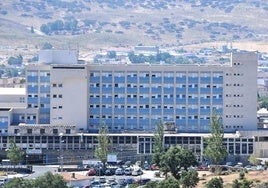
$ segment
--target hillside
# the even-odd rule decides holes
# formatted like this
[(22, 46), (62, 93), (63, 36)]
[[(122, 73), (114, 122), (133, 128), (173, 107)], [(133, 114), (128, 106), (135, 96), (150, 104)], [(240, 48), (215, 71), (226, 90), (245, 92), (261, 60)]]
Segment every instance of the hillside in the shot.
[(192, 0), (127, 0), (55, 0), (15, 0), (11, 1), (5, 1), (0, 3), (0, 34), (1, 50), (7, 47), (26, 47), (29, 49), (39, 49), (46, 42), (50, 42), (53, 46), (62, 48), (71, 45), (78, 45), (82, 48), (91, 49), (97, 49), (110, 46), (132, 46), (140, 44), (147, 45), (156, 45), (166, 47), (185, 47), (203, 44), (214, 45), (217, 43), (224, 44), (232, 42), (235, 44), (243, 42), (253, 46), (257, 43), (262, 46), (266, 45), (268, 29), (267, 25), (268, 21), (268, 2), (260, 0), (202, 0), (198, 1)]

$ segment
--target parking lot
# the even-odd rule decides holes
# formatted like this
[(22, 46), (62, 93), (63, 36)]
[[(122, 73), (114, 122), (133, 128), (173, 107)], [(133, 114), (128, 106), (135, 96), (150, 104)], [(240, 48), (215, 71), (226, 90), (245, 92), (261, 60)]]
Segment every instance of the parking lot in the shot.
[[(127, 187), (128, 184), (144, 184), (148, 182), (149, 181), (159, 181), (163, 179), (164, 178), (159, 177), (155, 177), (155, 172), (157, 172), (158, 171), (147, 170), (143, 170), (143, 174), (137, 176), (127, 175), (116, 175), (104, 176), (106, 175), (100, 176), (96, 175), (92, 176), (87, 176), (87, 171), (74, 172), (76, 177), (77, 178), (69, 178), (68, 181), (68, 185), (70, 185), (76, 187), (87, 187), (85, 186), (90, 185), (93, 187), (98, 187), (113, 188), (118, 187), (122, 188), (123, 187)], [(69, 176), (68, 174), (67, 176), (71, 177), (73, 172), (68, 172)]]

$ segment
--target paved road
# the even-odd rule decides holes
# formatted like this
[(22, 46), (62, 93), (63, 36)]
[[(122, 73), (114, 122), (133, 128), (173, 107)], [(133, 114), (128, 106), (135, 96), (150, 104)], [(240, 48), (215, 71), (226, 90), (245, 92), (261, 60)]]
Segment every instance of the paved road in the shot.
[(58, 166), (47, 165), (45, 166), (38, 166), (34, 165), (33, 168), (33, 173), (28, 175), (29, 176), (25, 176), (25, 178), (29, 179), (33, 179), (43, 175), (47, 172), (49, 171), (53, 173), (57, 172)]

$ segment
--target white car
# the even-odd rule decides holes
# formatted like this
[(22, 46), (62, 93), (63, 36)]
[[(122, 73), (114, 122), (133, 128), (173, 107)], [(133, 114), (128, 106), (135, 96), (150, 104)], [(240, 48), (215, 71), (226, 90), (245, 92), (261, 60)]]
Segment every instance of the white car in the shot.
[(8, 181), (8, 179), (6, 178), (1, 178), (0, 181), (0, 186), (4, 186)]
[(124, 174), (124, 170), (121, 168), (117, 168), (115, 172), (115, 175), (123, 175)]
[(131, 168), (127, 168), (124, 170), (124, 174), (127, 175), (131, 175), (132, 173), (132, 169)]
[(143, 171), (140, 169), (136, 169), (132, 171), (132, 176), (138, 176), (143, 174)]

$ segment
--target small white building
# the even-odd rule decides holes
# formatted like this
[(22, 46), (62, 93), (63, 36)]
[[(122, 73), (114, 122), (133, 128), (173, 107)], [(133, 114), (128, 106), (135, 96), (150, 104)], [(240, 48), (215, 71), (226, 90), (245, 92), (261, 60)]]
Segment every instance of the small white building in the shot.
[(258, 124), (258, 128), (266, 128), (267, 130), (268, 126), (268, 110), (265, 108), (261, 108), (261, 109), (257, 111)]
[(26, 94), (26, 88), (1, 88), (0, 86), (0, 108), (11, 108), (16, 107), (20, 108), (22, 107), (26, 107), (26, 98), (25, 100)]

